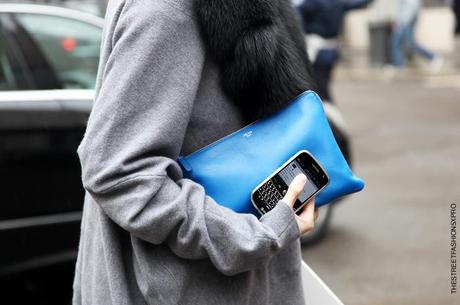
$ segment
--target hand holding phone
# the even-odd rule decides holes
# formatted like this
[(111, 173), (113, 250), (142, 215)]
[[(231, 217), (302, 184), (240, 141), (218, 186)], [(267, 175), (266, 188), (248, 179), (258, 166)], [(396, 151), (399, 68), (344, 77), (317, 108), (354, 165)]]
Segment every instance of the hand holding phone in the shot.
[(301, 191), (296, 198), (292, 207), (296, 213), (301, 213), (304, 206), (321, 191), (325, 188), (329, 181), (328, 176), (324, 169), (314, 157), (307, 150), (301, 150), (288, 160), (271, 175), (268, 177), (252, 191), (251, 200), (254, 206), (260, 214), (264, 214), (271, 210), (287, 193), (289, 186), (296, 176), (303, 174), (308, 179)]
[[(313, 196), (302, 209), (295, 217), (301, 235), (302, 235), (312, 230), (316, 221), (319, 215), (318, 208), (315, 208), (315, 199)], [(301, 194), (304, 188), (306, 183), (309, 183), (306, 176), (303, 174), (298, 174), (293, 180), (290, 184), (286, 193), (286, 195), (281, 199), (286, 203), (292, 208), (294, 207), (296, 201)]]
[(313, 229), (316, 220), (318, 216), (318, 211), (315, 207), (315, 195), (325, 188), (329, 181), (328, 175), (316, 159), (307, 150), (301, 150), (293, 156), (258, 186), (254, 189), (251, 195), (251, 200), (255, 208), (262, 214), (268, 213), (281, 199), (294, 210), (297, 224), (301, 235)]

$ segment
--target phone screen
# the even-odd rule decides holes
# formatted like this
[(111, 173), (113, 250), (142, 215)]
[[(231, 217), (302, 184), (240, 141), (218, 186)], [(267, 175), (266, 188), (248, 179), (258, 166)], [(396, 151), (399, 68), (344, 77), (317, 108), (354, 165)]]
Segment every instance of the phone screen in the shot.
[(307, 178), (307, 181), (303, 190), (298, 199), (302, 203), (304, 202), (312, 195), (318, 190), (318, 188), (311, 178), (309, 173), (305, 172), (300, 165), (296, 160), (295, 160), (290, 163), (282, 170), (278, 174), (286, 185), (289, 185), (296, 176), (301, 173), (305, 174)]

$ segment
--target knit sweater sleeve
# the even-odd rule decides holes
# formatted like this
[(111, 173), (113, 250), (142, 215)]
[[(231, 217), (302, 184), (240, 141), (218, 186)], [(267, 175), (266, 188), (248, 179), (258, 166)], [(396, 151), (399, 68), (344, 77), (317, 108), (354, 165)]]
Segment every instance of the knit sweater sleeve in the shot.
[(209, 258), (218, 270), (227, 275), (232, 275), (252, 269), (266, 263), (285, 246), (299, 237), (300, 233), (292, 210), (283, 200), (271, 211), (259, 219), (252, 214), (240, 214), (220, 205), (207, 195), (202, 186), (182, 176), (182, 171), (176, 161), (180, 151), (190, 117), (204, 61), (204, 51), (189, 16), (172, 7), (168, 9), (148, 9), (147, 1), (138, 0), (126, 6), (116, 23), (112, 41), (112, 49), (101, 73), (101, 81), (83, 139), (77, 151), (82, 167), (82, 180), (84, 188), (110, 219), (134, 236), (154, 244), (166, 243), (176, 255), (188, 259), (198, 259)]

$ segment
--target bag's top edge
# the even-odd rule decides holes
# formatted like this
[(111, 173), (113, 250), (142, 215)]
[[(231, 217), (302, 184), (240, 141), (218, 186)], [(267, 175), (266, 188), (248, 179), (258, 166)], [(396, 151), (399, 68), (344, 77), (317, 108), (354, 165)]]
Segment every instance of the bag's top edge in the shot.
[[(255, 121), (247, 125), (246, 125), (239, 129), (205, 146), (185, 156), (182, 155), (178, 157), (181, 159), (185, 159), (205, 149), (207, 149), (215, 145), (236, 134), (249, 127), (259, 121), (267, 118), (263, 118)], [(319, 98), (318, 94), (315, 91), (311, 90), (307, 90), (298, 95), (294, 98), (290, 101), (292, 101), (296, 100), (305, 95), (312, 94)]]

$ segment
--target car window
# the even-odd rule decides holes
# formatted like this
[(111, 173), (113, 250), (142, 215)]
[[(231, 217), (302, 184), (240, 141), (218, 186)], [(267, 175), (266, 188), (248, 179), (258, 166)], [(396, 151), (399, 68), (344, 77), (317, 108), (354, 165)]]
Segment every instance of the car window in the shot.
[(13, 81), (11, 78), (11, 72), (10, 74), (11, 69), (10, 66), (9, 61), (6, 55), (6, 46), (5, 41), (3, 35), (2, 36), (0, 32), (0, 90), (9, 90), (12, 86)]
[(7, 41), (2, 32), (0, 32), (0, 91), (13, 90), (17, 90), (21, 88), (21, 87), (18, 81), (21, 77), (21, 73), (17, 72), (17, 67), (14, 66), (12, 60), (8, 51)]
[(99, 55), (100, 43), (102, 31), (99, 27), (77, 20), (54, 16), (34, 14), (19, 13), (15, 15), (17, 21), (28, 33), (31, 38), (40, 49), (43, 55), (51, 66), (63, 88), (93, 89), (95, 85)]

